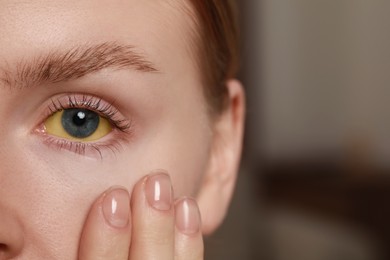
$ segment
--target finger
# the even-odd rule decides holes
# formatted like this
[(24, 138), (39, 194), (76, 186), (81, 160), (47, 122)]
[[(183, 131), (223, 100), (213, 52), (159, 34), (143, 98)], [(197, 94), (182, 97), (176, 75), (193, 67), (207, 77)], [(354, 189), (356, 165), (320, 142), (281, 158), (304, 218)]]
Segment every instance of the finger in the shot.
[(127, 190), (120, 188), (112, 188), (103, 194), (93, 205), (89, 213), (82, 233), (79, 249), (79, 260), (124, 260), (128, 259), (131, 234), (131, 224), (129, 220), (130, 216), (130, 199)]
[(184, 198), (179, 200), (175, 204), (176, 226), (175, 237), (175, 260), (202, 260), (204, 252), (204, 247), (202, 235), (201, 230), (201, 219), (199, 209), (197, 203), (194, 199), (188, 198)]
[(174, 218), (173, 195), (170, 177), (166, 174), (160, 173), (146, 177), (136, 185), (133, 191), (131, 204), (132, 210), (133, 230), (130, 251), (130, 260), (149, 260), (153, 259), (166, 260), (172, 260), (174, 256)]

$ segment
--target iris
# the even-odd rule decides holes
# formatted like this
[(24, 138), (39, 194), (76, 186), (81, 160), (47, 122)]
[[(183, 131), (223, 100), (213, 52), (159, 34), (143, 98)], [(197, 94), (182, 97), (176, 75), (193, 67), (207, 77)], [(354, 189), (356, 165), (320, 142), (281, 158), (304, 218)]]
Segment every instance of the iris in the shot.
[(77, 108), (68, 109), (64, 110), (61, 118), (61, 122), (64, 129), (69, 135), (75, 138), (86, 138), (92, 135), (97, 129), (99, 125), (100, 118), (97, 113), (90, 110)]

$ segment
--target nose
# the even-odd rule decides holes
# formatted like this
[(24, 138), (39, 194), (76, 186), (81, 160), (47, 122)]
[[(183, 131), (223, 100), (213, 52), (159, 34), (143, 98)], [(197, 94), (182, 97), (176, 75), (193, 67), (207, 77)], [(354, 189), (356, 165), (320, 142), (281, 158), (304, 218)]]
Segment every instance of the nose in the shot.
[(7, 260), (15, 257), (21, 253), (23, 246), (23, 231), (21, 226), (16, 219), (0, 205), (0, 260)]

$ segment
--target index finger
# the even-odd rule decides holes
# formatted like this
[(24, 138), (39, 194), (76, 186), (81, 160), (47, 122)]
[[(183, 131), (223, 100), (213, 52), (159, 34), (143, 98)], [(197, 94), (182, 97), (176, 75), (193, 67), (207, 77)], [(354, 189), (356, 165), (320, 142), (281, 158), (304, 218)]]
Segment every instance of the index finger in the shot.
[(124, 188), (112, 188), (103, 194), (93, 205), (89, 213), (85, 223), (80, 242), (78, 260), (123, 260), (128, 259), (131, 236), (130, 205), (129, 193)]

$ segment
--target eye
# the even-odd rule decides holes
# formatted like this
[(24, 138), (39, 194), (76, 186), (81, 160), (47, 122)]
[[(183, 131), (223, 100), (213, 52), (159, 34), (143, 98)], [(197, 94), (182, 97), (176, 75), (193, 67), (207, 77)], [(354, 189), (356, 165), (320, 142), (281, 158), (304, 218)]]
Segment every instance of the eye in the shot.
[(44, 125), (47, 133), (61, 138), (77, 141), (81, 141), (85, 142), (98, 140), (102, 138), (111, 132), (113, 128), (109, 120), (101, 116), (97, 113), (91, 110), (82, 108), (69, 108), (58, 111), (54, 113), (49, 117), (45, 120)]
[(103, 158), (107, 151), (114, 153), (120, 151), (122, 145), (130, 142), (134, 137), (133, 122), (131, 118), (122, 114), (114, 105), (114, 101), (108, 102), (97, 96), (87, 94), (71, 93), (65, 93), (60, 95), (52, 97), (44, 106), (46, 107), (41, 120), (34, 132), (41, 137), (44, 143), (51, 148), (58, 148), (59, 151), (66, 150), (89, 157)]

